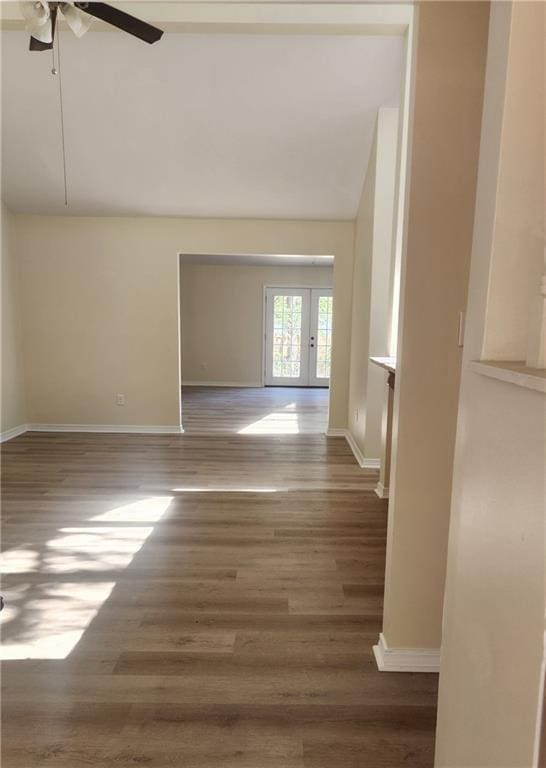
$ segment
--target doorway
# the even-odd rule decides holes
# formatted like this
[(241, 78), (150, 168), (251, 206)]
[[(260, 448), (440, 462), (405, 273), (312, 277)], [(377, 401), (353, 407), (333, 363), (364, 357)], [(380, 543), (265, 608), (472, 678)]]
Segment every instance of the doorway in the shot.
[(265, 326), (265, 377), (264, 382), (266, 386), (328, 387), (330, 379), (332, 342), (333, 304), (332, 290), (327, 288), (267, 287), (265, 291), (264, 300)]

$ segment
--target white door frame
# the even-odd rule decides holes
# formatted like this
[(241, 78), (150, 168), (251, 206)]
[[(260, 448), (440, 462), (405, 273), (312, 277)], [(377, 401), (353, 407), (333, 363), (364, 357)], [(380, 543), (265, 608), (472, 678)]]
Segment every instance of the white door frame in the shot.
[[(299, 378), (289, 377), (275, 377), (274, 384), (271, 380), (272, 376), (270, 366), (272, 366), (273, 330), (273, 306), (266, 311), (266, 322), (264, 338), (265, 358), (264, 378), (267, 386), (307, 386), (309, 370), (309, 355), (303, 353), (307, 348), (305, 340), (309, 338), (309, 325), (310, 317), (309, 308), (305, 301), (310, 294), (310, 290), (301, 286), (274, 287), (267, 287), (265, 291), (266, 303), (268, 295), (289, 296), (300, 296), (302, 307), (300, 340), (300, 374)], [(271, 327), (268, 329), (268, 320), (271, 316)]]
[[(272, 284), (263, 284), (262, 311), (262, 357), (261, 380), (261, 386), (265, 388), (266, 384), (267, 346), (267, 324), (266, 301), (267, 291), (271, 289), (291, 290), (295, 290), (299, 289), (312, 291), (316, 290), (327, 291), (333, 296), (333, 286), (324, 286), (313, 284), (295, 284), (276, 283)], [(314, 386), (330, 386), (330, 378), (326, 385), (319, 384)], [(290, 386), (290, 383), (286, 384), (280, 382), (279, 386)], [(332, 351), (333, 349), (333, 334), (332, 336)], [(292, 384), (292, 386), (300, 386)]]
[(329, 387), (330, 381), (330, 376), (327, 380), (316, 377), (317, 363), (318, 341), (318, 301), (314, 301), (318, 294), (324, 296), (329, 296), (333, 298), (333, 289), (320, 287), (311, 289), (310, 322), (310, 334), (312, 329), (316, 329), (317, 337), (312, 339), (312, 343), (310, 345), (308, 378), (309, 386), (316, 387)]

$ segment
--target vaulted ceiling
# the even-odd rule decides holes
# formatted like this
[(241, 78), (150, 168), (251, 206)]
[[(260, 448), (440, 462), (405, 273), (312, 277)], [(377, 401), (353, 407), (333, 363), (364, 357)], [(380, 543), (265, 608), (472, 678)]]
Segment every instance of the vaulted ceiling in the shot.
[(79, 40), (66, 30), (61, 33), (62, 79), (69, 206), (64, 205), (58, 77), (51, 75), (51, 53), (29, 53), (27, 33), (16, 30), (2, 31), (2, 195), (11, 210), (32, 213), (86, 215), (163, 215), (210, 217), (348, 219), (355, 217), (370, 150), (378, 107), (398, 104), (403, 72), (403, 38), (396, 36), (205, 34), (168, 33), (152, 47), (116, 31), (92, 31)]

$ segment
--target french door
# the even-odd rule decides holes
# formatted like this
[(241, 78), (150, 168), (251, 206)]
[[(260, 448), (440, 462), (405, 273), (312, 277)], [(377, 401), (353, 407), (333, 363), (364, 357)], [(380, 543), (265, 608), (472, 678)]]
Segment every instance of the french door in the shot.
[(321, 288), (291, 288), (267, 288), (265, 294), (265, 316), (266, 320), (265, 343), (265, 384), (281, 386), (328, 386), (330, 377), (332, 336), (333, 302), (331, 289)]

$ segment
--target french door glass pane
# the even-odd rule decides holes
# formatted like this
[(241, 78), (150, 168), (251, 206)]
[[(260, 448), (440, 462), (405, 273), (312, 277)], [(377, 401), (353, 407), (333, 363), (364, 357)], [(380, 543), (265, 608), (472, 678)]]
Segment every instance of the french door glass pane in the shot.
[(331, 360), (332, 330), (332, 311), (333, 303), (332, 296), (320, 296), (318, 303), (318, 322), (316, 376), (318, 378), (330, 378)]
[(273, 318), (274, 322), (273, 335), (273, 377), (286, 378), (300, 378), (301, 353), (302, 307), (302, 296), (296, 296), (276, 295), (274, 299), (274, 305)]

